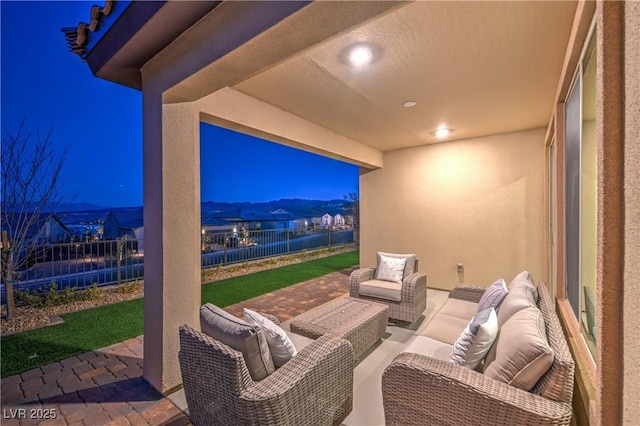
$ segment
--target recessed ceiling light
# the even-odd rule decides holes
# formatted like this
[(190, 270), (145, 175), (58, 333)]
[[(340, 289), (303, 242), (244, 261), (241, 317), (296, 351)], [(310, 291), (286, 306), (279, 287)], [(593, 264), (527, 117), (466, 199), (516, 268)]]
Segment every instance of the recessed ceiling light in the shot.
[(403, 103), (403, 105), (404, 107), (409, 108), (413, 107), (417, 104), (416, 103), (415, 101), (407, 101)]
[(435, 136), (439, 138), (444, 138), (448, 136), (451, 132), (451, 129), (444, 127), (440, 127), (434, 132)]
[(353, 65), (358, 66), (362, 66), (368, 64), (371, 60), (373, 55), (371, 50), (366, 47), (361, 46), (355, 48), (350, 52), (349, 56), (349, 60)]

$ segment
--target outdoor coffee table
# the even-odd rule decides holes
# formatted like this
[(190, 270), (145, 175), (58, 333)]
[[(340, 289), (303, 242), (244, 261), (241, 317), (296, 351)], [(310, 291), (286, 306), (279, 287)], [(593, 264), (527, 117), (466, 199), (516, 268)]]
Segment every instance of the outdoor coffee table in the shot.
[(314, 339), (326, 334), (331, 334), (339, 336), (347, 340), (352, 344), (356, 360), (368, 349), (384, 335), (388, 319), (388, 306), (370, 301), (349, 297), (342, 297), (334, 300), (295, 317), (289, 325), (292, 332)]

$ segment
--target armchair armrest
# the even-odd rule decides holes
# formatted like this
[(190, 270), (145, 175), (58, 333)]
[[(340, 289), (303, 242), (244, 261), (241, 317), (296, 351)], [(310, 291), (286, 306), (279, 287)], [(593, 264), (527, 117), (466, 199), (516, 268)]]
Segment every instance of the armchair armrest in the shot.
[(452, 425), (489, 424), (568, 425), (573, 414), (570, 404), (553, 401), (495, 380), (456, 364), (413, 353), (402, 353), (385, 369), (382, 379), (383, 397), (386, 425), (397, 425), (447, 424)]
[[(353, 397), (353, 371), (355, 363), (351, 344), (346, 340), (330, 335), (324, 335), (306, 347), (279, 369), (263, 380), (244, 390), (240, 396), (250, 419), (255, 419), (257, 423), (292, 425), (298, 424), (302, 419), (305, 423), (322, 425), (339, 422), (346, 417), (352, 409)], [(297, 417), (290, 417), (291, 407), (296, 407)], [(304, 413), (301, 418), (299, 413)]]
[(352, 272), (350, 276), (349, 284), (349, 295), (352, 297), (359, 297), (359, 284), (365, 281), (373, 279), (375, 272), (375, 268), (361, 268)]
[(402, 284), (401, 295), (402, 301), (409, 303), (414, 303), (416, 294), (421, 290), (426, 293), (427, 273), (415, 272), (405, 277)]
[(478, 303), (480, 300), (486, 289), (486, 287), (482, 287), (463, 284), (456, 286), (456, 287), (450, 291), (449, 298), (453, 298), (471, 302)]

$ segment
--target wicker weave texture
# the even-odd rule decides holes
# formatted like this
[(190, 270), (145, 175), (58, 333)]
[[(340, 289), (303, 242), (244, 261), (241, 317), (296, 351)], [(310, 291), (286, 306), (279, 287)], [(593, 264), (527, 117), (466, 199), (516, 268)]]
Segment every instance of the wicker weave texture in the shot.
[(453, 288), (449, 294), (449, 298), (453, 298), (461, 300), (475, 303), (479, 303), (480, 300), (486, 289), (486, 287), (482, 287), (462, 284)]
[(552, 298), (545, 283), (541, 282), (538, 286), (538, 305), (542, 313), (545, 323), (546, 330), (549, 343), (554, 353), (554, 360), (551, 367), (541, 378), (531, 391), (532, 392), (556, 401), (572, 403), (575, 368), (575, 364), (567, 343), (559, 320), (556, 313)]
[(558, 425), (568, 425), (571, 418), (571, 404), (555, 402), (508, 385), (456, 364), (412, 353), (404, 353), (397, 356), (383, 374), (382, 383), (385, 418), (387, 425)]
[[(545, 283), (541, 282), (538, 286), (539, 299), (538, 304), (544, 318), (548, 340), (554, 352), (554, 361), (551, 367), (529, 393), (453, 363), (438, 360), (418, 354), (404, 353), (397, 356), (383, 374), (382, 385), (386, 425), (468, 425), (472, 424), (569, 425), (572, 414), (571, 406), (575, 366), (554, 308), (553, 301)], [(458, 294), (472, 294), (466, 285)]]
[(354, 355), (357, 359), (369, 348), (382, 337), (386, 330), (388, 319), (388, 306), (348, 297), (336, 299), (310, 311), (304, 313), (294, 318), (290, 325), (291, 331), (313, 339), (316, 339), (326, 334), (332, 334), (348, 340), (353, 346)]
[(191, 420), (196, 425), (325, 425), (340, 424), (351, 411), (353, 402), (353, 374), (354, 362), (351, 345), (348, 341), (329, 335), (320, 338), (305, 348), (278, 370), (260, 382), (254, 382), (249, 375), (241, 353), (183, 324), (180, 328), (180, 346), (179, 359), (185, 393)]
[(413, 323), (418, 320), (426, 309), (427, 277), (425, 273), (418, 273), (419, 262), (416, 258), (414, 273), (404, 278), (402, 285), (400, 302), (365, 296), (359, 294), (359, 286), (363, 282), (373, 279), (375, 275), (375, 269), (371, 268), (363, 268), (353, 271), (350, 277), (350, 296), (352, 297), (375, 302), (385, 304), (389, 307), (389, 318)]

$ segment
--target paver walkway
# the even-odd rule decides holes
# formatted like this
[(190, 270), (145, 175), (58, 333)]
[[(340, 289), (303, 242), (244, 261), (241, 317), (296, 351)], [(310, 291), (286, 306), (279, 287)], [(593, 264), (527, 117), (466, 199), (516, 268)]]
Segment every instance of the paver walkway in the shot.
[[(76, 356), (19, 374), (1, 380), (0, 404), (2, 408), (0, 422), (3, 426), (16, 425), (162, 425), (181, 426), (190, 424), (188, 417), (169, 400), (161, 395), (142, 378), (143, 350), (143, 337), (139, 336), (111, 346)], [(225, 308), (230, 313), (242, 317), (242, 307), (248, 307), (278, 316), (281, 321), (285, 321), (296, 315), (347, 293), (349, 274), (354, 268), (348, 268), (280, 290)]]

